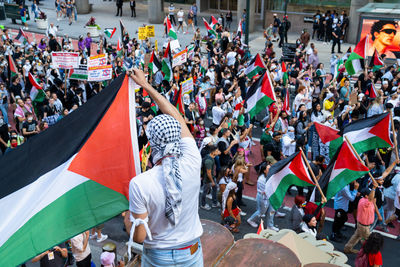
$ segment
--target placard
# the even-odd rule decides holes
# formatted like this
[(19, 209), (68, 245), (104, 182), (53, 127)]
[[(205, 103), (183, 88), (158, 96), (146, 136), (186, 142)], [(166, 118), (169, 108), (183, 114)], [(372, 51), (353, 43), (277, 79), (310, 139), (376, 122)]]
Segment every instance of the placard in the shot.
[(155, 51), (159, 52), (158, 51), (158, 42), (159, 41), (155, 40)]
[(102, 66), (107, 65), (107, 54), (101, 54), (93, 56), (92, 56), (88, 58), (87, 65), (89, 69), (89, 67), (98, 66)]
[(71, 69), (70, 68), (69, 75), (69, 79), (78, 80), (87, 80), (88, 78), (88, 70), (87, 65), (79, 65), (79, 68)]
[(147, 25), (146, 28), (146, 36), (149, 37), (155, 37), (155, 34), (154, 25)]
[(190, 78), (186, 80), (181, 83), (182, 89), (182, 94), (187, 94), (193, 91), (193, 80), (194, 79)]
[(138, 39), (141, 40), (145, 40), (146, 38), (146, 27), (139, 27), (138, 30)]
[(170, 47), (171, 51), (176, 52), (176, 51), (180, 51), (180, 44), (178, 40), (173, 40), (171, 41), (170, 42)]
[(103, 81), (112, 79), (112, 65), (107, 65), (103, 66), (97, 66), (89, 67), (88, 70), (88, 81)]
[(67, 69), (78, 68), (79, 66), (79, 53), (73, 52), (53, 52), (51, 53), (52, 59), (52, 64), (53, 64), (55, 68)]
[(173, 67), (178, 66), (183, 64), (187, 62), (187, 49), (184, 49), (173, 56), (172, 68)]

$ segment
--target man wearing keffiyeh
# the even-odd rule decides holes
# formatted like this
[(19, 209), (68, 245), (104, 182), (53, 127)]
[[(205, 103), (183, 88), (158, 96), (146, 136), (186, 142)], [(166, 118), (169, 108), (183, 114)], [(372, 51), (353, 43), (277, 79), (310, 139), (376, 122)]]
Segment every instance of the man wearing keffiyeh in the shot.
[(164, 97), (155, 90), (147, 81), (142, 70), (135, 69), (130, 76), (134, 82), (141, 86), (158, 105), (163, 114), (155, 117), (147, 125), (146, 134), (152, 149), (153, 163), (153, 168), (133, 178), (129, 186), (129, 210), (126, 214), (125, 225), (130, 237), (128, 244), (128, 254), (133, 242), (144, 243), (144, 248), (142, 258), (142, 266), (203, 266), (203, 258), (200, 237), (203, 233), (198, 213), (198, 198), (200, 186), (201, 157), (193, 137), (188, 128), (184, 119), (177, 109)]

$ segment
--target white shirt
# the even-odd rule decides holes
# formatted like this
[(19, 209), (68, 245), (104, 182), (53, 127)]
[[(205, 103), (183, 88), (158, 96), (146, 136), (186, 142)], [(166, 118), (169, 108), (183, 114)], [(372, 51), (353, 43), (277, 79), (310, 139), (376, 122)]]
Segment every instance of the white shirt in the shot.
[(147, 236), (144, 242), (144, 247), (149, 248), (156, 248), (160, 249), (176, 247), (194, 240), (202, 235), (203, 232), (198, 213), (198, 199), (200, 188), (200, 173), (202, 160), (196, 144), (193, 138), (182, 138), (181, 145), (182, 156), (179, 160), (179, 164), (182, 181), (182, 209), (179, 222), (176, 226), (171, 225), (165, 215), (165, 181), (162, 172), (162, 166), (158, 165), (132, 179), (129, 186), (129, 208), (131, 212), (139, 214), (148, 213), (148, 225), (152, 235), (153, 240), (149, 240)]
[(225, 115), (225, 112), (221, 107), (215, 106), (212, 109), (212, 120), (213, 124), (218, 125), (220, 124), (222, 119)]
[(178, 21), (183, 21), (184, 13), (184, 12), (185, 11), (181, 10), (177, 12)]
[(285, 156), (289, 156), (293, 154), (295, 152), (296, 146), (296, 142), (292, 142), (293, 140), (288, 135), (284, 135), (282, 138), (282, 152)]
[(89, 244), (87, 244), (86, 249), (82, 252), (83, 249), (84, 237), (83, 233), (80, 234), (76, 236), (71, 239), (72, 249), (73, 254), (76, 260), (77, 261), (81, 261), (85, 259), (91, 252)]
[(294, 101), (293, 105), (293, 109), (296, 113), (298, 108), (299, 108), (300, 104), (306, 104), (307, 97), (303, 94), (298, 93), (295, 98)]
[(237, 53), (232, 51), (228, 53), (226, 57), (227, 61), (227, 65), (230, 66), (234, 65), (236, 60), (236, 57)]
[(47, 35), (48, 35), (52, 34), (55, 38), (58, 30), (56, 26), (49, 26), (47, 31)]
[(395, 208), (400, 210), (400, 205), (399, 201), (400, 193), (400, 182), (397, 186), (396, 191), (396, 196), (394, 202), (394, 204)]

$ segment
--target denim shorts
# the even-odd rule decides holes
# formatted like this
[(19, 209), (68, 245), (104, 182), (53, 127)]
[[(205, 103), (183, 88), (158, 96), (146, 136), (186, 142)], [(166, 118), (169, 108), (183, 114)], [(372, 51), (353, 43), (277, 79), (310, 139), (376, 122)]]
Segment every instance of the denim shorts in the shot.
[(152, 249), (144, 248), (143, 250), (141, 267), (146, 267), (163, 266), (188, 267), (203, 267), (203, 259), (202, 246), (199, 238), (192, 242), (192, 244), (198, 243), (198, 249), (192, 256), (190, 248), (182, 250), (176, 249)]

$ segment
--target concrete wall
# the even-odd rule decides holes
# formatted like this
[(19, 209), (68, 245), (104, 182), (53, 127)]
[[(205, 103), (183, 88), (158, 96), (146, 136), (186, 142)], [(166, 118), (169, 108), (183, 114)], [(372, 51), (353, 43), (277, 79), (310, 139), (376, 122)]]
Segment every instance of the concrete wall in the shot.
[(79, 14), (87, 14), (91, 11), (90, 7), (89, 2), (88, 0), (79, 0), (77, 1), (76, 2), (77, 13)]
[(352, 0), (349, 15), (349, 22), (350, 20), (349, 27), (349, 31), (347, 37), (347, 41), (350, 43), (356, 43), (359, 28), (360, 18), (360, 13), (357, 12), (358, 9), (373, 1), (365, 0)]

